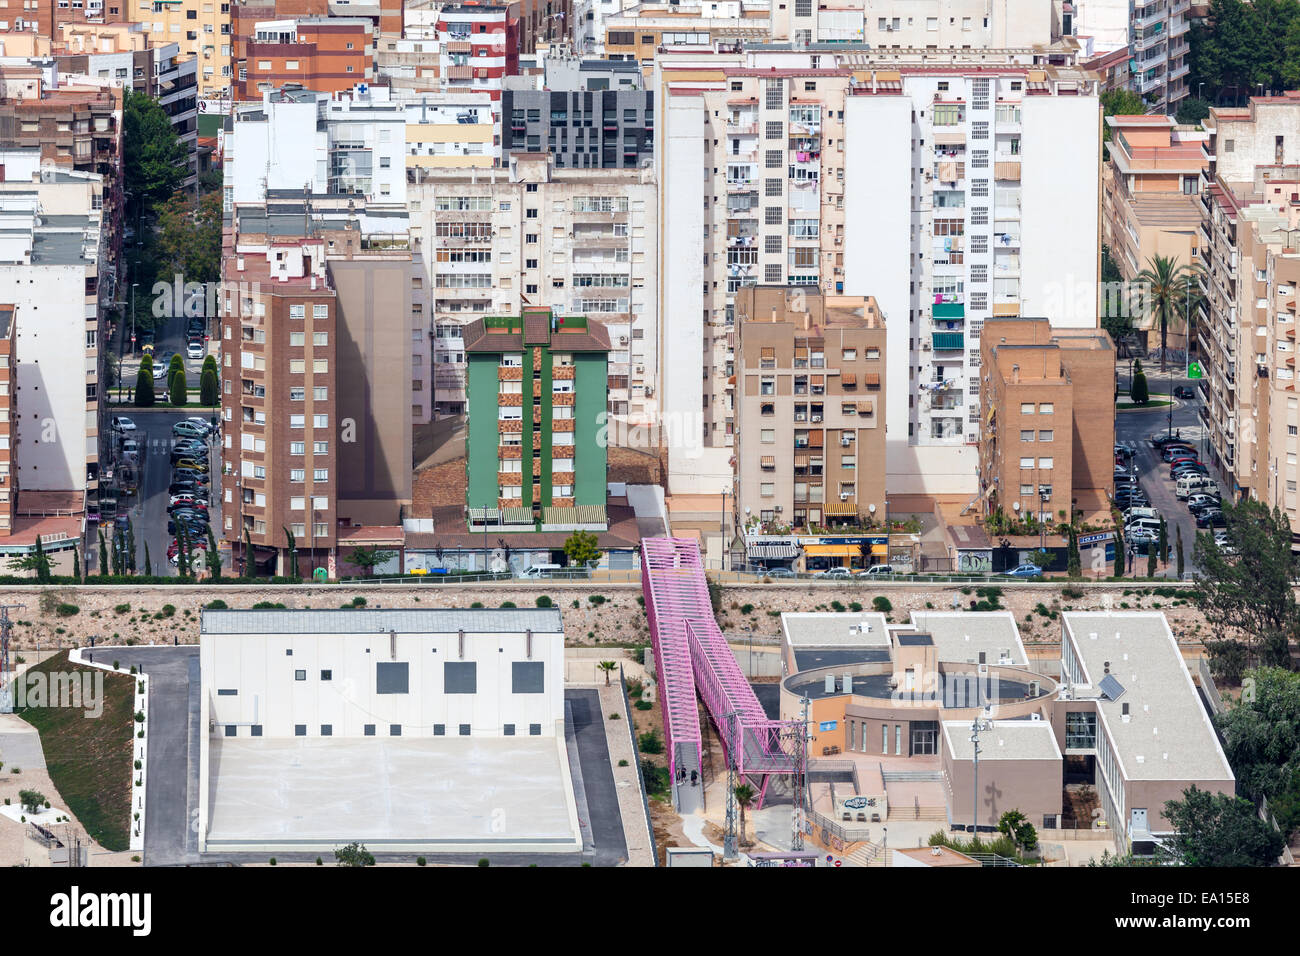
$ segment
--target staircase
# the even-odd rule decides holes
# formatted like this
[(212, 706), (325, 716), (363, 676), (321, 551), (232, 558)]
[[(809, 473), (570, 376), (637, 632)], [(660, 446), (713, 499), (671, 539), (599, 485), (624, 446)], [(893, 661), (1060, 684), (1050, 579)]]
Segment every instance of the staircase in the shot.
[(911, 783), (928, 782), (941, 783), (944, 779), (943, 773), (939, 771), (882, 771), (882, 777), (885, 784), (894, 783)]
[(845, 861), (852, 865), (864, 867), (890, 867), (890, 854), (881, 845), (869, 842), (865, 842), (857, 845), (853, 850), (844, 857)]
[(902, 806), (896, 807), (891, 805), (888, 820), (894, 822), (920, 821), (948, 823), (948, 816), (946, 806)]

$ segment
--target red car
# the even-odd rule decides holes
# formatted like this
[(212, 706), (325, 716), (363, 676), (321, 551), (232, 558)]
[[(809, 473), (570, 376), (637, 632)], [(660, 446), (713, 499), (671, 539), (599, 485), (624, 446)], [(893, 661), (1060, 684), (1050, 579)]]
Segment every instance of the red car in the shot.
[[(195, 539), (190, 542), (192, 551), (207, 551), (207, 543), (202, 539)], [(169, 560), (176, 557), (179, 551), (178, 543), (174, 538), (167, 549), (167, 556)]]

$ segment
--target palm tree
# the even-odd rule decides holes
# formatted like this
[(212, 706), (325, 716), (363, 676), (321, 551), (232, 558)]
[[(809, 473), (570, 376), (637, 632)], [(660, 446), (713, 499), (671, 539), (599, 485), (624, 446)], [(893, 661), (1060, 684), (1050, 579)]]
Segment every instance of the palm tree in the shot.
[(746, 784), (741, 784), (735, 788), (734, 794), (740, 813), (740, 844), (746, 844), (746, 811), (752, 804), (757, 794), (752, 787)]
[(612, 672), (617, 666), (615, 661), (600, 661), (597, 666), (599, 670), (604, 671), (606, 679), (606, 687), (610, 686), (610, 676)]
[(1202, 267), (1177, 264), (1173, 258), (1156, 255), (1149, 258), (1148, 267), (1138, 274), (1135, 281), (1146, 286), (1146, 305), (1153, 317), (1158, 321), (1161, 335), (1161, 371), (1166, 371), (1168, 330), (1171, 324), (1185, 322), (1189, 346), (1193, 340), (1193, 324), (1191, 317), (1200, 297), (1199, 284)]

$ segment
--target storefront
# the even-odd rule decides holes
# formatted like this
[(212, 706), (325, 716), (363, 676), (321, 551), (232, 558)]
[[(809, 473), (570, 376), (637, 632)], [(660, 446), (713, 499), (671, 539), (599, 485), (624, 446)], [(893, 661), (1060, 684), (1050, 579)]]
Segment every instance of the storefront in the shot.
[(831, 537), (827, 536), (800, 539), (805, 557), (805, 571), (814, 572), (839, 567), (861, 569), (887, 562), (889, 552), (888, 535), (872, 536)]

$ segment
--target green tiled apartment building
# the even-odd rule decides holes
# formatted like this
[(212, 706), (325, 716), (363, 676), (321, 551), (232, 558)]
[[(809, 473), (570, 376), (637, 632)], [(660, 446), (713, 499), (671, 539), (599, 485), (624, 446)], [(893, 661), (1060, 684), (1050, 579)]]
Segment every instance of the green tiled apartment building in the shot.
[(530, 309), (517, 316), (487, 317), (467, 325), (464, 335), (467, 363), (467, 411), (468, 520), (471, 527), (487, 524), (501, 530), (606, 530), (607, 454), (600, 438), (606, 409), (609, 339), (605, 328), (582, 317), (554, 315), (550, 309)]

